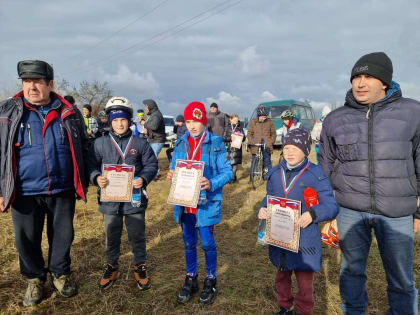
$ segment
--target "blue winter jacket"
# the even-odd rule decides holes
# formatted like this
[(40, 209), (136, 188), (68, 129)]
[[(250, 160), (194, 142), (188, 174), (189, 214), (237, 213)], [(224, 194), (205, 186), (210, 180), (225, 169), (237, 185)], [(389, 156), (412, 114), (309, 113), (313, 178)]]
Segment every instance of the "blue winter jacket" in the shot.
[[(319, 271), (321, 266), (321, 237), (319, 228), (317, 223), (329, 220), (335, 217), (338, 213), (339, 207), (333, 196), (333, 192), (328, 179), (320, 166), (310, 163), (309, 167), (302, 175), (289, 193), (287, 197), (289, 199), (301, 201), (301, 213), (308, 211), (303, 196), (304, 188), (311, 187), (318, 193), (319, 204), (310, 208), (316, 217), (310, 225), (305, 228), (301, 228), (300, 235), (299, 251), (296, 253), (273, 246), (269, 245), (269, 256), (272, 263), (281, 270)], [(291, 178), (297, 175), (307, 164), (308, 160), (306, 159), (301, 165), (292, 170), (288, 170), (285, 160), (270, 170), (267, 175), (267, 195), (276, 196), (285, 198), (281, 178), (281, 167), (285, 170), (286, 174), (291, 172)], [(261, 207), (267, 207), (267, 197), (265, 197), (261, 203)]]
[(25, 101), (23, 108), (23, 113), (18, 130), (15, 136), (15, 151), (17, 164), (16, 183), (16, 190), (19, 194), (24, 195), (55, 194), (66, 191), (74, 190), (73, 177), (73, 168), (72, 155), (69, 144), (68, 136), (62, 120), (56, 113), (62, 105), (60, 100), (54, 97), (48, 107), (44, 118), (40, 111), (42, 106), (34, 106)]
[(385, 98), (369, 106), (357, 103), (351, 89), (347, 92), (345, 105), (328, 114), (324, 121), (320, 139), (319, 160), (325, 172), (330, 179), (335, 192), (335, 197), (340, 205), (354, 210), (379, 214), (389, 217), (401, 217), (411, 215), (420, 219), (420, 208), (418, 202), (420, 190), (420, 102), (403, 97), (399, 86), (396, 82), (392, 81)]
[[(223, 186), (231, 180), (233, 173), (225, 146), (222, 137), (214, 136), (211, 132), (207, 132), (207, 135), (203, 142), (201, 149), (201, 157), (200, 161), (204, 161), (205, 165), (203, 176), (207, 178), (210, 182), (211, 188), (206, 193), (207, 203), (203, 205), (198, 206), (197, 213), (197, 227), (216, 225), (221, 222), (221, 209), (223, 197), (222, 192)], [(176, 141), (173, 154), (171, 169), (174, 171), (177, 159), (187, 159), (187, 155), (185, 151), (185, 145), (189, 153), (190, 149), (188, 138), (190, 133), (187, 131), (183, 136)], [(180, 218), (185, 207), (174, 205), (174, 218), (177, 223), (180, 223)]]

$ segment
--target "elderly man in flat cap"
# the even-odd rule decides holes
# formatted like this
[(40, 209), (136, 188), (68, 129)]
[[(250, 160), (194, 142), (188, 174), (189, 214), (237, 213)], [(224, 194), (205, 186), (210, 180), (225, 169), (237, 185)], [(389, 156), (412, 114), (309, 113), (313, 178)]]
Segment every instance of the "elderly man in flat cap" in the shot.
[[(77, 293), (77, 286), (69, 279), (70, 269), (70, 249), (74, 236), (73, 220), (76, 198), (85, 199), (86, 182), (84, 159), (87, 149), (87, 137), (80, 111), (59, 95), (53, 92), (54, 82), (53, 68), (47, 62), (36, 60), (28, 60), (17, 63), (18, 74), (22, 82), (22, 91), (7, 100), (0, 102), (0, 211), (5, 213), (11, 206), (15, 237), (15, 244), (19, 254), (20, 272), (27, 279), (28, 285), (23, 302), (25, 306), (37, 305), (43, 298), (43, 286), (49, 272), (52, 277), (54, 286), (63, 297), (71, 297)], [(47, 217), (47, 232), (49, 247), (47, 268), (42, 254), (41, 243), (45, 217)]]

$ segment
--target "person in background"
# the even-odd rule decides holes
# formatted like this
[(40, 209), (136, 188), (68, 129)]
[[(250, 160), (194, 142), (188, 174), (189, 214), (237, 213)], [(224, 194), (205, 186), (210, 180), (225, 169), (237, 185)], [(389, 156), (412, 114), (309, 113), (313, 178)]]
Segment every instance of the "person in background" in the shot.
[[(312, 164), (308, 159), (312, 142), (309, 132), (304, 129), (294, 129), (287, 133), (283, 140), (284, 148), (284, 158), (281, 163), (271, 169), (267, 175), (267, 194), (261, 203), (258, 219), (267, 219), (267, 195), (273, 196), (301, 202), (301, 216), (297, 222), (300, 229), (299, 248), (297, 253), (275, 246), (269, 245), (269, 257), (274, 266), (278, 268), (275, 278), (275, 283), (277, 294), (277, 303), (279, 308), (278, 315), (292, 315), (296, 314), (311, 315), (315, 303), (313, 294), (314, 290), (314, 274), (320, 270), (322, 256), (320, 231), (318, 227), (319, 222), (330, 220), (338, 214), (338, 205), (334, 198), (333, 191), (328, 179), (319, 165)], [(308, 208), (304, 196), (304, 191), (309, 187), (315, 190), (318, 200), (318, 204)], [(292, 273), (294, 273), (297, 281), (298, 289), (294, 298), (292, 294)]]
[(218, 106), (215, 102), (210, 105), (210, 111), (208, 115), (208, 125), (207, 127), (209, 131), (213, 133), (213, 135), (223, 137), (224, 132), (227, 127), (229, 123), (229, 116), (225, 113), (219, 111)]
[(418, 315), (418, 292), (416, 288), (413, 268), (415, 231), (420, 233), (420, 103), (415, 100), (403, 97), (399, 84), (392, 80), (393, 68), (391, 59), (384, 52), (375, 52), (362, 56), (353, 66), (350, 77), (351, 87), (347, 92), (344, 105), (333, 111), (324, 120), (320, 140), (319, 161), (326, 174), (330, 178), (340, 210), (337, 219), (342, 257), (340, 276), (340, 292), (342, 299), (342, 309), (344, 314), (365, 314), (368, 307), (368, 295), (366, 289), (366, 270), (372, 239), (373, 229), (386, 275), (389, 309), (386, 314)]
[(322, 110), (322, 112), (320, 120), (316, 122), (312, 130), (311, 135), (312, 139), (315, 143), (315, 148), (317, 165), (319, 162), (318, 157), (319, 147), (319, 143), (322, 127), (323, 120), (324, 120), (327, 115), (331, 112), (331, 108), (328, 106), (324, 106)]
[[(185, 133), (187, 130), (187, 128), (185, 124), (183, 115), (178, 115), (175, 120), (175, 124), (173, 130), (174, 134), (178, 135), (177, 136), (177, 139), (181, 138)], [(172, 153), (174, 149), (174, 147), (172, 146), (166, 150), (166, 153), (169, 163), (171, 163), (172, 157)]]
[(177, 159), (203, 161), (205, 165), (203, 176), (201, 180), (201, 191), (205, 192), (205, 201), (194, 208), (174, 205), (174, 220), (181, 225), (185, 251), (186, 267), (186, 275), (184, 286), (177, 296), (178, 303), (186, 304), (199, 289), (197, 269), (197, 233), (199, 233), (205, 257), (206, 269), (206, 275), (203, 289), (200, 294), (199, 300), (200, 304), (212, 304), (217, 294), (217, 247), (214, 237), (214, 226), (221, 222), (222, 202), (223, 197), (222, 192), (223, 187), (232, 177), (232, 170), (222, 138), (215, 136), (206, 129), (207, 123), (207, 115), (204, 104), (200, 102), (192, 102), (184, 109), (184, 117), (188, 131), (176, 141), (170, 170), (167, 176), (168, 180), (172, 180)]
[[(43, 289), (48, 273), (51, 273), (53, 285), (62, 297), (70, 297), (77, 294), (77, 286), (70, 278), (71, 268), (70, 250), (74, 237), (73, 221), (75, 210), (76, 197), (86, 201), (86, 192), (88, 184), (85, 160), (88, 156), (88, 143), (82, 115), (75, 106), (59, 95), (53, 92), (54, 84), (54, 70), (47, 62), (38, 60), (25, 60), (18, 63), (17, 68), (19, 77), (22, 81), (22, 91), (7, 100), (0, 102), (0, 116), (2, 121), (0, 125), (0, 212), (6, 212), (10, 207), (14, 227), (15, 245), (19, 255), (20, 271), (27, 281), (27, 287), (23, 301), (23, 306), (33, 306), (41, 302), (43, 295)], [(48, 265), (46, 268), (41, 245), (45, 222), (46, 217), (46, 233), (48, 240)]]
[(301, 123), (298, 118), (291, 110), (287, 109), (288, 110), (283, 111), (280, 117), (283, 121), (282, 136), (282, 144), (284, 138), (287, 134), (289, 132), (292, 130), (299, 128), (300, 129), (305, 129)]
[(98, 130), (98, 126), (97, 122), (95, 118), (91, 116), (92, 110), (92, 106), (88, 104), (84, 104), (86, 105), (83, 105), (82, 112), (88, 136), (90, 140), (93, 140)]
[[(164, 120), (163, 116), (157, 105), (155, 101), (151, 99), (147, 99), (143, 101), (145, 112), (148, 117), (144, 125), (144, 131), (147, 135), (148, 140), (157, 158), (165, 143), (166, 139), (165, 127)], [(156, 181), (160, 176), (160, 172), (158, 169), (158, 173), (156, 177)]]
[(145, 117), (143, 109), (138, 109), (137, 112), (136, 118), (133, 119), (133, 123), (130, 128), (134, 133), (137, 136), (145, 137), (144, 130), (145, 119), (143, 118)]
[(248, 142), (251, 146), (250, 147), (252, 156), (251, 167), (252, 171), (258, 149), (258, 148), (252, 144), (260, 144), (265, 145), (265, 149), (263, 149), (263, 158), (264, 168), (268, 171), (272, 168), (271, 157), (273, 150), (273, 146), (275, 142), (276, 138), (276, 130), (274, 124), (272, 120), (268, 118), (267, 111), (262, 105), (257, 108), (257, 117), (251, 120), (249, 124), (247, 136), (248, 138)]
[(106, 240), (106, 269), (98, 284), (100, 290), (108, 289), (119, 276), (119, 263), (121, 236), (125, 220), (128, 237), (133, 253), (133, 268), (134, 278), (139, 289), (146, 290), (150, 288), (151, 284), (146, 265), (145, 213), (148, 203), (148, 199), (144, 192), (147, 185), (155, 176), (157, 172), (157, 159), (147, 141), (143, 138), (135, 136), (129, 128), (132, 116), (132, 106), (128, 99), (121, 97), (113, 97), (107, 103), (105, 109), (109, 116), (111, 128), (109, 136), (97, 138), (92, 146), (89, 163), (89, 175), (91, 183), (103, 189), (108, 185), (108, 179), (102, 175), (102, 164), (123, 164), (135, 166), (135, 173), (132, 183), (134, 188), (141, 189), (140, 205), (136, 206), (129, 202), (99, 202), (99, 211), (103, 214)]
[(97, 137), (105, 136), (108, 135), (111, 128), (110, 125), (108, 118), (108, 116), (105, 111), (100, 111), (98, 114), (98, 122), (97, 120), (98, 128)]
[(237, 174), (238, 165), (242, 164), (242, 146), (238, 148), (232, 146), (232, 136), (235, 135), (242, 136), (242, 143), (246, 139), (244, 131), (242, 122), (240, 122), (237, 114), (232, 114), (229, 120), (229, 124), (225, 131), (224, 136), (224, 140), (228, 145), (227, 151), (228, 150), (233, 171), (233, 177), (231, 183), (237, 182)]

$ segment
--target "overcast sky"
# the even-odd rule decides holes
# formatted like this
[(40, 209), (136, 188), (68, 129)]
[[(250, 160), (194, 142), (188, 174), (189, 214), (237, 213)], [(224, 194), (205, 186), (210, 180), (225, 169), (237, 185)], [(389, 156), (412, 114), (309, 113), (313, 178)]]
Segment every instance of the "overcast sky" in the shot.
[(155, 99), (165, 115), (182, 113), (184, 106), (195, 99), (208, 105), (215, 100), (222, 111), (246, 117), (258, 102), (278, 99), (310, 99), (317, 110), (326, 103), (343, 103), (346, 90), (350, 87), (349, 76), (352, 66), (361, 55), (376, 51), (384, 51), (391, 57), (394, 67), (394, 80), (401, 84), (403, 96), (420, 99), (420, 0), (368, 0), (362, 1), (338, 0), (257, 0), (211, 0), (146, 0), (140, 1), (66, 0), (42, 1), (0, 0), (0, 90), (12, 89), (17, 83), (16, 63), (21, 59), (41, 59), (53, 64), (56, 78), (63, 78), (76, 86), (83, 80), (107, 80), (115, 96), (127, 96), (135, 105), (147, 98)]

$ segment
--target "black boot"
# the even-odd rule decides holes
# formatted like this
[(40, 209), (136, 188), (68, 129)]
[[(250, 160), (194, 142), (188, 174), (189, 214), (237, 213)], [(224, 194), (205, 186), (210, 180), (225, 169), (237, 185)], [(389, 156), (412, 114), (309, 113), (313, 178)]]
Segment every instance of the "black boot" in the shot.
[(205, 279), (204, 284), (204, 286), (199, 298), (199, 302), (206, 305), (211, 304), (213, 303), (215, 298), (217, 294), (216, 281), (217, 283), (216, 279)]
[(187, 303), (191, 298), (194, 293), (198, 292), (199, 288), (197, 277), (197, 275), (194, 276), (194, 277), (187, 275), (185, 281), (184, 286), (178, 294), (177, 297), (177, 301), (182, 304)]

